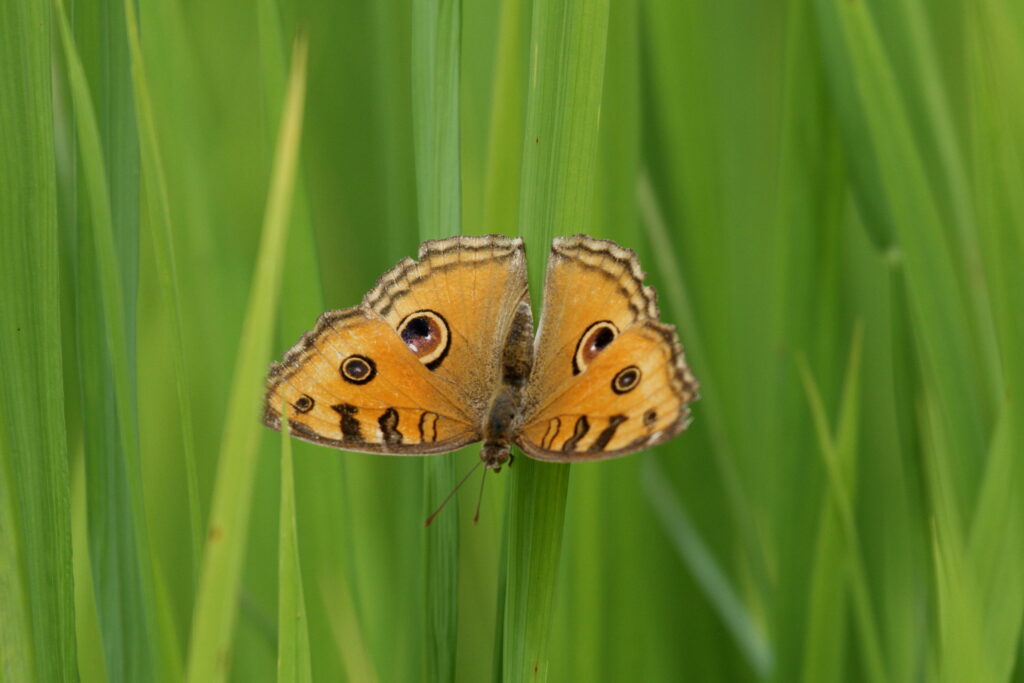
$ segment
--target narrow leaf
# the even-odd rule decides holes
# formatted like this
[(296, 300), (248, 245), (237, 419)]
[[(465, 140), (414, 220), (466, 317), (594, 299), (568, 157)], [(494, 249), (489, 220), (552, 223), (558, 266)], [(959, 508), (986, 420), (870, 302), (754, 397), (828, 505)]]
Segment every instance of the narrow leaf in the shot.
[(248, 524), (256, 469), (256, 456), (261, 427), (258, 417), (266, 364), (273, 332), (298, 154), (305, 94), (307, 42), (298, 40), (293, 51), (291, 70), (267, 203), (258, 260), (254, 271), (243, 332), (232, 385), (201, 571), (197, 602), (193, 617), (187, 673), (188, 680), (194, 683), (226, 680), (243, 561), (246, 548)]
[[(604, 73), (609, 3), (605, 0), (599, 2), (538, 0), (533, 5), (530, 75), (528, 92), (519, 216), (519, 228), (530, 254), (530, 280), (535, 310), (544, 278), (544, 255), (555, 232), (568, 234), (584, 231), (590, 219)], [(548, 672), (547, 645), (559, 564), (570, 466), (541, 463), (522, 457), (512, 469), (511, 511), (508, 535), (508, 571), (505, 609), (503, 667), (506, 681), (545, 680)]]
[[(420, 237), (424, 240), (441, 238), (461, 231), (460, 125), (459, 110), (461, 0), (417, 0), (413, 6), (413, 72), (412, 79), (416, 173)], [(459, 534), (458, 503), (454, 497), (444, 515), (436, 517), (424, 539), (425, 605), (426, 640), (424, 678), (434, 681), (454, 681), (458, 617), (457, 605)], [(433, 508), (455, 487), (454, 455), (444, 455), (424, 461), (424, 515), (429, 517)]]
[(0, 673), (5, 680), (34, 681), (75, 680), (76, 656), (66, 435), (64, 423), (60, 317), (53, 125), (50, 4), (44, 1), (0, 3), (0, 130), (4, 131), (0, 145), (0, 293), (0, 359), (4, 377), (0, 393), (0, 599), (4, 613), (0, 621)]
[[(297, 540), (295, 512), (295, 486), (293, 472), (290, 432), (285, 418), (282, 423), (280, 518), (279, 526), (278, 619), (278, 650), (277, 671), (279, 683), (307, 683), (312, 680), (308, 628)], [(287, 415), (283, 405), (281, 415)]]

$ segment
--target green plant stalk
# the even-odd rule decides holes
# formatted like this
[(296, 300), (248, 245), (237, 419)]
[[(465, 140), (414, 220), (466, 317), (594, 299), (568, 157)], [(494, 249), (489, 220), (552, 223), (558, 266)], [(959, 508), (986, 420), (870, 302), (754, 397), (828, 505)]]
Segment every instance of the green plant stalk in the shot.
[(57, 228), (53, 127), (50, 2), (43, 1), (0, 3), (0, 127), (5, 133), (0, 144), (0, 178), (4, 178), (0, 202), (0, 363), (5, 379), (0, 390), (0, 603), (4, 609), (0, 627), (0, 652), (4, 680), (33, 681), (73, 680), (77, 677), (68, 473), (61, 355)]
[[(978, 234), (977, 216), (968, 175), (970, 168), (965, 160), (954, 125), (954, 109), (946, 104), (951, 98), (938, 72), (939, 62), (929, 32), (923, 4), (914, 0), (899, 0), (898, 4), (907, 16), (908, 36), (906, 43), (914, 62), (915, 80), (919, 84), (926, 111), (925, 123), (929, 129), (929, 140), (940, 161), (936, 169), (942, 173), (940, 190), (949, 204), (951, 240), (958, 254), (959, 284), (973, 317), (969, 327), (975, 344), (980, 350), (977, 368), (986, 375), (982, 386), (988, 387), (990, 395), (983, 397), (995, 404), (1004, 391), (998, 358), (998, 348), (992, 313), (991, 291), (984, 278), (974, 277), (972, 272), (982, 266)], [(1007, 20), (1003, 25), (1012, 26), (1014, 22)]]
[(139, 131), (141, 163), (149, 210), (149, 222), (162, 297), (169, 311), (172, 356), (181, 425), (183, 458), (186, 476), (193, 585), (198, 582), (198, 570), (202, 546), (202, 511), (199, 497), (194, 434), (183, 329), (181, 298), (175, 254), (174, 235), (166, 178), (140, 40), (134, 2), (125, 0), (124, 7), (130, 55), (136, 119)]
[(763, 599), (770, 586), (764, 541), (760, 536), (755, 521), (755, 511), (751, 506), (740, 476), (733, 443), (725, 426), (724, 410), (711, 374), (713, 367), (704, 353), (705, 345), (682, 273), (674, 256), (675, 251), (664, 216), (650, 180), (648, 172), (644, 169), (637, 180), (637, 202), (657, 266), (666, 284), (664, 293), (672, 312), (673, 319), (678, 320), (686, 331), (687, 341), (686, 352), (690, 366), (700, 368), (701, 382), (707, 387), (701, 391), (702, 416), (707, 422), (714, 448), (714, 458), (725, 488), (730, 511), (739, 530), (752, 572), (759, 599)]
[[(297, 541), (295, 510), (295, 486), (293, 474), (290, 432), (286, 417), (282, 422), (281, 435), (282, 439), (281, 454), (278, 595), (278, 650), (277, 671), (279, 683), (309, 683), (312, 679), (309, 638), (301, 570)], [(286, 416), (286, 405), (281, 405), (281, 415)]]
[(944, 439), (943, 424), (933, 393), (926, 385), (919, 413), (921, 435), (925, 453), (930, 455), (925, 461), (929, 492), (933, 503), (932, 537), (933, 567), (936, 583), (937, 640), (929, 651), (932, 679), (945, 683), (967, 680), (995, 681), (992, 670), (993, 661), (986, 656), (984, 619), (979, 610), (978, 590), (966, 552), (963, 531), (964, 526), (957, 508), (953, 503), (956, 483), (949, 466), (948, 442)]
[[(338, 648), (332, 635), (329, 610), (334, 608), (331, 599), (319, 594), (320, 578), (342, 574), (351, 576), (349, 544), (353, 543), (352, 517), (347, 512), (348, 498), (341, 493), (347, 464), (346, 456), (317, 457), (318, 446), (293, 440), (295, 491), (302, 494), (296, 499), (297, 534), (303, 541), (299, 552), (304, 586), (312, 586), (314, 598), (305, 601), (306, 623), (310, 639), (311, 667), (315, 679), (336, 680), (344, 674), (340, 656), (350, 658), (353, 651), (351, 635), (344, 647)], [(304, 170), (301, 166), (297, 171), (294, 206), (285, 258), (281, 294), (282, 305), (279, 312), (277, 348), (286, 348), (295, 341), (298, 331), (307, 329), (325, 307), (317, 243), (310, 214), (310, 193)], [(257, 4), (257, 21), (265, 108), (267, 113), (268, 149), (272, 150), (274, 134), (279, 124), (287, 77), (287, 46), (276, 0), (260, 0)]]
[(275, 317), (298, 157), (304, 105), (307, 49), (305, 40), (298, 40), (293, 51), (291, 69), (266, 208), (258, 260), (254, 271), (240, 349), (233, 380), (210, 516), (209, 530), (201, 570), (198, 594), (193, 618), (186, 679), (194, 683), (224, 680), (227, 676), (228, 657), (237, 609), (237, 598), (246, 546), (250, 507), (256, 470), (257, 445), (260, 437), (259, 406)]
[(650, 458), (643, 464), (642, 477), (644, 488), (675, 549), (705, 593), (752, 669), (763, 679), (767, 679), (773, 668), (773, 654), (762, 629), (753, 615), (701, 536), (698, 528), (691, 520), (657, 460)]
[[(545, 261), (537, 256), (545, 254), (555, 233), (584, 232), (589, 223), (593, 190), (604, 73), (609, 2), (537, 0), (534, 4), (531, 37), (531, 54), (519, 212), (519, 231), (526, 242), (529, 259), (531, 291), (535, 304), (543, 287)], [(548, 672), (547, 648), (563, 533), (569, 467), (521, 458), (512, 469), (511, 510), (508, 534), (508, 569), (502, 664), (506, 681), (545, 680)]]
[(326, 603), (332, 633), (348, 679), (362, 683), (377, 683), (379, 677), (375, 669), (373, 660), (367, 648), (363, 633), (355, 616), (356, 610), (352, 600), (351, 589), (343, 574), (339, 572), (336, 576), (327, 576), (322, 580), (320, 594)]
[[(147, 633), (137, 551), (137, 535), (125, 468), (112, 367), (117, 362), (129, 368), (129, 403), (138, 407), (136, 341), (139, 268), (139, 155), (124, 17), (120, 2), (102, 2), (76, 8), (73, 25), (76, 52), (89, 86), (107, 178), (111, 223), (117, 258), (115, 264), (103, 263), (98, 258), (89, 192), (77, 190), (90, 187), (82, 162), (68, 168), (67, 193), (77, 199), (77, 213), (65, 217), (69, 258), (75, 252), (75, 267), (66, 268), (74, 282), (66, 298), (74, 309), (74, 333), (65, 336), (74, 340), (78, 390), (74, 394), (81, 412), (82, 447), (86, 473), (89, 574), (97, 612), (101, 647), (93, 652), (106, 660), (106, 668), (113, 680), (144, 680), (151, 677), (154, 667), (143, 635)], [(117, 268), (121, 274), (125, 331), (124, 357), (111, 357), (99, 272), (100, 266)], [(72, 146), (80, 141), (73, 135)]]
[(1024, 181), (1024, 143), (1017, 125), (1024, 110), (1024, 90), (1011, 79), (1005, 80), (1021, 59), (1023, 28), (1009, 16), (1009, 6), (996, 0), (986, 0), (971, 9), (968, 25), (968, 45), (972, 78), (972, 139), (974, 182), (977, 194), (979, 236), (996, 329), (1003, 377), (1001, 405), (965, 550), (971, 559), (981, 609), (986, 618), (984, 641), (988, 661), (996, 680), (1007, 680), (1019, 665), (1024, 578), (1014, 568), (1024, 563), (1024, 498), (1016, 494), (1017, 486), (1024, 476), (1020, 454), (1024, 445), (1024, 422), (1021, 407), (1024, 397), (1024, 362), (1019, 351), (1024, 345), (1024, 323), (1018, 294), (1024, 286), (1024, 273), (1019, 266), (1024, 256), (1024, 200), (1018, 191)]
[[(460, 109), (459, 83), (460, 73), (461, 0), (417, 0), (413, 5), (412, 51), (413, 57), (412, 91), (416, 176), (420, 239), (436, 239), (461, 232)], [(424, 557), (426, 643), (424, 653), (424, 679), (434, 681), (454, 681), (458, 624), (458, 571), (459, 537), (458, 502), (453, 496), (445, 513), (435, 518), (423, 541)], [(454, 455), (448, 454), (424, 460), (424, 515), (428, 516), (455, 484)]]
[(866, 677), (875, 683), (883, 683), (888, 680), (884, 658), (869, 592), (866, 571), (853, 511), (853, 475), (855, 463), (860, 395), (860, 367), (863, 332), (862, 325), (858, 323), (853, 337), (835, 438), (831, 436), (824, 404), (807, 363), (802, 356), (798, 358), (801, 376), (812, 412), (820, 449), (828, 478), (830, 502), (837, 519), (837, 527), (841, 532), (848, 556), (844, 563), (847, 568), (855, 621), (860, 639)]
[(849, 83), (843, 83), (857, 96), (852, 105), (863, 109), (865, 139), (855, 142), (867, 145), (878, 158), (879, 199), (893, 225), (906, 270), (907, 291), (913, 323), (920, 332), (916, 337), (925, 382), (932, 386), (946, 425), (945, 436), (956, 445), (948, 449), (957, 479), (964, 483), (951, 489), (954, 503), (963, 511), (979, 473), (968, 455), (984, 449), (984, 410), (992, 389), (975, 380), (986, 375), (972, 372), (972, 364), (979, 359), (968, 330), (972, 314), (959, 282), (957, 264), (944, 239), (944, 222), (934, 199), (936, 189), (929, 184), (920, 154), (915, 145), (906, 110), (870, 12), (866, 6), (818, 0), (820, 24), (833, 31), (843, 58), (849, 62)]
[(520, 170), (523, 156), (521, 147), (513, 142), (523, 129), (523, 110), (525, 71), (526, 62), (522, 54), (528, 18), (528, 3), (516, 2), (501, 2), (497, 52), (491, 101), (484, 188), (484, 226), (487, 232), (510, 234), (517, 232), (518, 192)]
[(113, 227), (108, 185), (99, 130), (83, 66), (78, 56), (71, 29), (60, 2), (56, 5), (59, 31), (64, 52), (75, 115), (82, 171), (91, 211), (90, 219), (99, 281), (99, 292), (106, 328), (106, 339), (111, 359), (114, 399), (125, 481), (133, 524), (134, 542), (134, 561), (139, 583), (137, 599), (142, 602), (141, 613), (142, 623), (132, 626), (142, 632), (129, 635), (125, 643), (132, 647), (141, 638), (148, 653), (141, 661), (129, 664), (128, 674), (157, 680), (171, 670), (171, 664), (160, 659), (164, 652), (160, 644), (159, 614), (154, 585), (154, 569), (145, 504), (137, 427), (137, 413), (132, 378), (133, 368), (128, 366), (128, 326), (126, 318), (124, 288)]

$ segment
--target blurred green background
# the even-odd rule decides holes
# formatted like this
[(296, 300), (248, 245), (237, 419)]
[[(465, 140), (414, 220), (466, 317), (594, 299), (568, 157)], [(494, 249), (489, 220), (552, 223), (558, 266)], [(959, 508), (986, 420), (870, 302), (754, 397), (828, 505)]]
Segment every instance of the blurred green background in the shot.
[[(0, 3), (0, 279), (0, 359), (6, 380), (0, 398), (0, 681), (103, 680), (313, 680), (792, 681), (1023, 681), (1024, 574), (1024, 4), (1010, 0), (627, 0), (503, 2), (377, 1), (25, 0)], [(459, 231), (526, 234), (534, 288), (551, 234), (584, 231), (635, 248), (702, 386), (691, 429), (668, 444), (624, 459), (563, 467), (520, 462), (488, 483), (479, 525), (470, 524), (475, 485), (429, 530), (421, 525), (443, 487), (477, 460), (477, 449), (425, 460), (342, 453), (295, 441), (283, 461), (280, 435), (258, 426), (261, 374), (327, 309), (354, 306), (379, 275), (429, 236)], [(557, 492), (530, 517), (530, 491), (510, 493), (517, 476)], [(302, 127), (299, 164), (289, 171), (286, 141)], [(558, 570), (532, 577), (523, 547)], [(541, 129), (554, 136), (552, 152), (530, 150)], [(516, 600), (535, 601), (523, 619), (505, 613)], [(413, 131), (446, 130), (436, 150)], [(551, 174), (548, 214), (540, 167)], [(536, 216), (569, 217), (536, 226)]]

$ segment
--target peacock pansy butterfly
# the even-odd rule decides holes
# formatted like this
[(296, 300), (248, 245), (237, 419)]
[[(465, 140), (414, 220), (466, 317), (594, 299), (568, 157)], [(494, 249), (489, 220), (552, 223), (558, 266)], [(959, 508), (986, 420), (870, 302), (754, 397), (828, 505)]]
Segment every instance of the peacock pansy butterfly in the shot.
[(554, 239), (548, 261), (539, 331), (535, 339), (527, 288), (524, 244), (520, 238), (491, 235), (454, 237), (421, 244), (418, 262), (406, 258), (384, 274), (358, 307), (327, 312), (269, 371), (263, 421), (269, 428), (280, 429), (282, 405), (287, 405), (287, 420), (293, 436), (343, 450), (402, 455), (426, 455), (446, 452), (483, 440), (481, 459), (486, 468), (498, 471), (509, 458), (512, 444), (534, 459), (561, 462), (589, 461), (621, 456), (666, 441), (685, 429), (690, 419), (688, 404), (697, 398), (697, 382), (687, 366), (674, 327), (660, 322), (654, 289), (643, 284), (644, 275), (634, 252), (613, 242), (582, 235)]

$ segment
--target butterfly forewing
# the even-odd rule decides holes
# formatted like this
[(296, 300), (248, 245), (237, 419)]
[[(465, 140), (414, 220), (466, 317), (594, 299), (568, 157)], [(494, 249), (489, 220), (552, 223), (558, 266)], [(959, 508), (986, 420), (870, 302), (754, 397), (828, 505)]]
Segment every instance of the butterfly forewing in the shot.
[(516, 307), (527, 295), (525, 258), (522, 240), (498, 235), (458, 236), (443, 240), (424, 242), (420, 249), (418, 262), (406, 259), (381, 277), (377, 285), (364, 299), (363, 306), (371, 309), (396, 330), (434, 377), (449, 386), (469, 412), (481, 419), (499, 378), (500, 357)]

